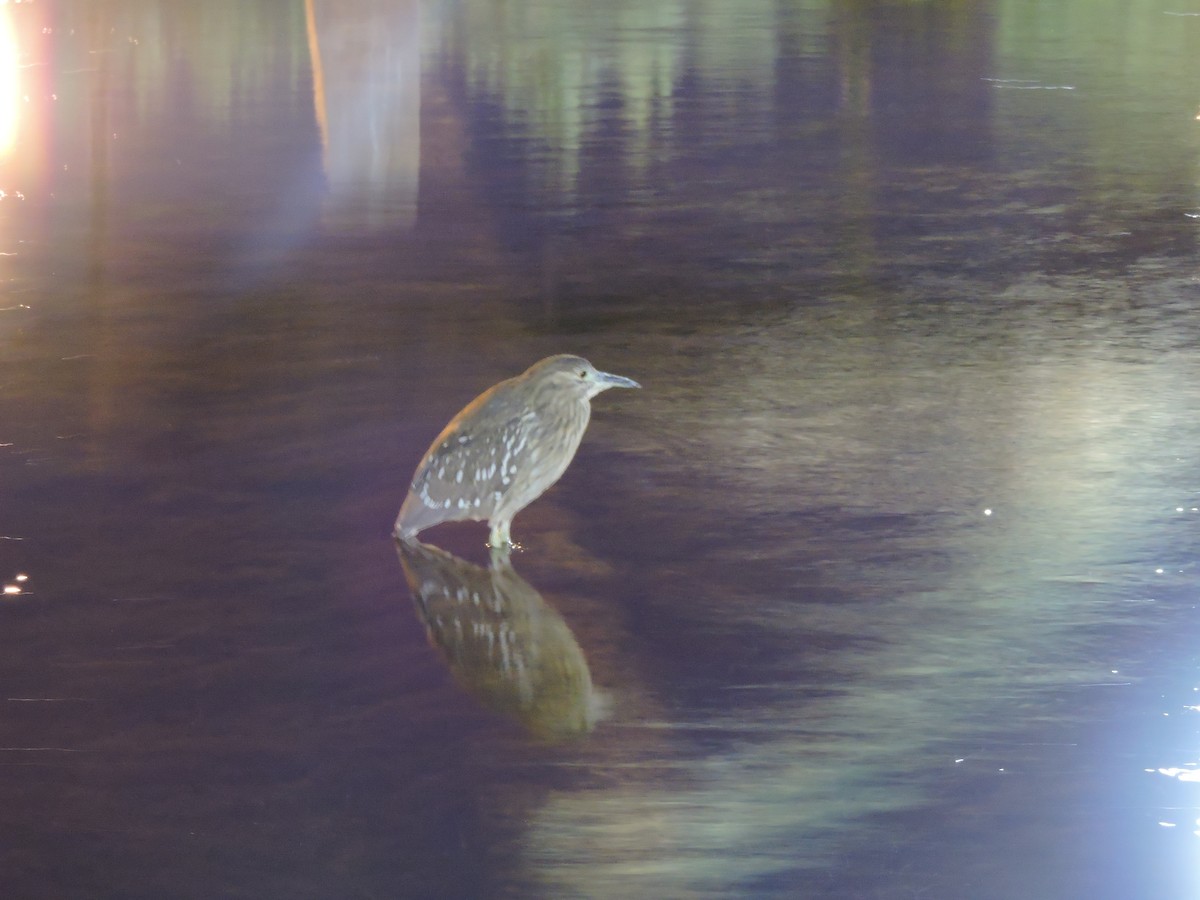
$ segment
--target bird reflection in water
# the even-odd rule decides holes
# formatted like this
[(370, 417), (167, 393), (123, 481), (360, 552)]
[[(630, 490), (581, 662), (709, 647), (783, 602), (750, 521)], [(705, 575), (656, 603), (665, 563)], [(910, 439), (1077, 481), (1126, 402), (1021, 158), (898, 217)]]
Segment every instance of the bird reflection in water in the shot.
[(540, 739), (554, 741), (588, 734), (605, 714), (608, 700), (593, 687), (586, 659), (567, 624), (513, 568), (508, 553), (493, 553), (491, 568), (475, 565), (429, 544), (397, 540), (398, 554), (414, 603), (432, 644), (442, 655), (459, 683), (488, 707), (518, 720), (529, 732)]

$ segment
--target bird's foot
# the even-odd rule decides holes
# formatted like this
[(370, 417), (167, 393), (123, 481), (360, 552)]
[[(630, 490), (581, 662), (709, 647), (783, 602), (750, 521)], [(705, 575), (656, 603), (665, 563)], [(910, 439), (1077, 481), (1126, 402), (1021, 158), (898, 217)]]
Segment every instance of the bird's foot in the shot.
[(507, 541), (490, 541), (485, 544), (492, 554), (501, 554), (506, 556), (514, 552), (520, 553), (524, 552), (524, 546), (517, 542), (509, 540)]

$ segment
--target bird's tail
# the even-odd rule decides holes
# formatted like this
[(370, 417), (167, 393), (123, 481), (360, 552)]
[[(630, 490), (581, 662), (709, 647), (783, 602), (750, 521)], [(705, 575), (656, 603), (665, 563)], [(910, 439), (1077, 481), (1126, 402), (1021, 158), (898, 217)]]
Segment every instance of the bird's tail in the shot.
[(411, 492), (406, 498), (398, 514), (393, 527), (393, 535), (398, 538), (404, 540), (416, 538), (419, 532), (433, 523), (429, 522), (422, 523), (421, 513), (426, 511), (424, 505), (414, 501)]
[(392, 533), (398, 538), (405, 540), (416, 538), (421, 531), (443, 522), (463, 518), (453, 514), (449, 508), (435, 507), (423, 501), (415, 491), (410, 490), (397, 516)]

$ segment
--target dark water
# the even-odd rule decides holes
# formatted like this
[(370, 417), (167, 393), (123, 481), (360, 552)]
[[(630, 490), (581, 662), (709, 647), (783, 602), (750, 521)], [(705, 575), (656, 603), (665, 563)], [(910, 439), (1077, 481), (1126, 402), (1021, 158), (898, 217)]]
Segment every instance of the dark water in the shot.
[[(108, 2), (0, 4), (0, 580), (0, 893), (7, 897), (465, 897), (1158, 898), (1186, 900), (1200, 893), (1200, 614), (1196, 613), (1200, 422), (1200, 18), (1189, 4), (985, 2), (355, 2)], [(597, 397), (589, 435), (566, 478), (514, 522), (524, 552), (489, 570), (483, 526), (445, 526), (403, 566), (388, 533), (416, 461), (446, 420), (481, 389), (553, 352), (578, 352), (646, 387)]]

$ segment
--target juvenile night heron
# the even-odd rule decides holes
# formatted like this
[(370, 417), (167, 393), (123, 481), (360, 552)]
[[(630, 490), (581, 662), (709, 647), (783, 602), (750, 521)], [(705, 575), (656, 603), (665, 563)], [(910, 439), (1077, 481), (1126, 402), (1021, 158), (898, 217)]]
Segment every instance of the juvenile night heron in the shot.
[(393, 530), (400, 539), (411, 539), (424, 529), (446, 521), (481, 520), (489, 522), (492, 547), (511, 545), (510, 528), (512, 518), (561, 478), (575, 454), (590, 420), (590, 398), (611, 387), (637, 388), (641, 385), (630, 379), (596, 370), (586, 359), (571, 355), (557, 355), (541, 360), (519, 376), (501, 382), (484, 392), (456, 415), (434, 441), (417, 468)]

